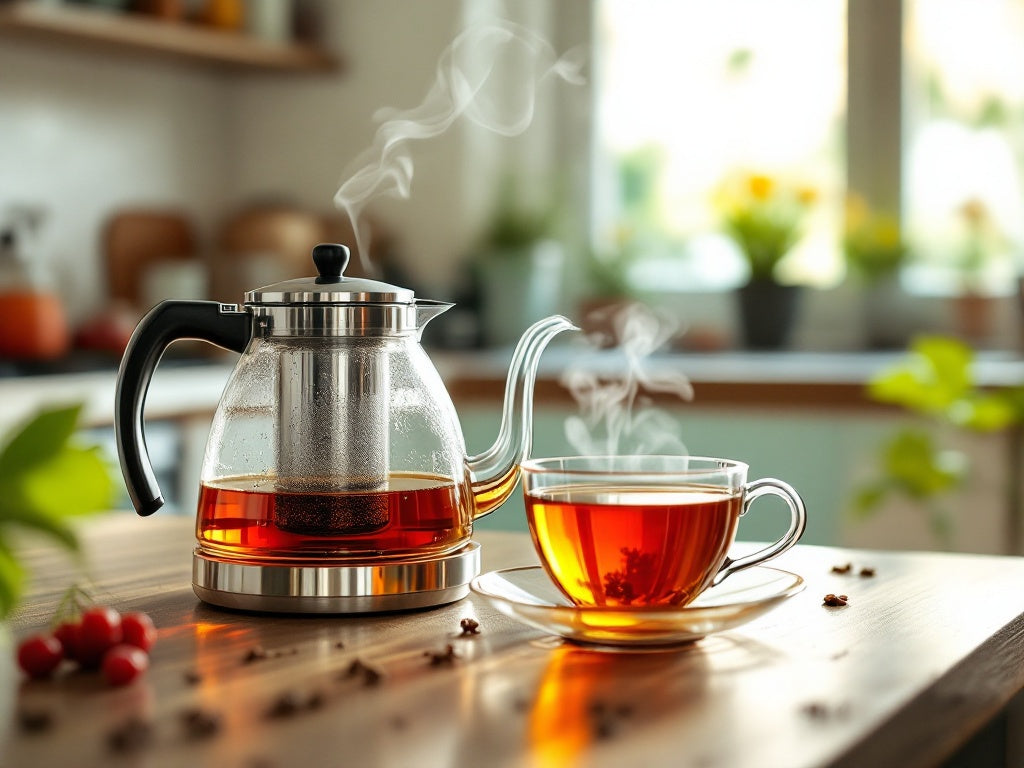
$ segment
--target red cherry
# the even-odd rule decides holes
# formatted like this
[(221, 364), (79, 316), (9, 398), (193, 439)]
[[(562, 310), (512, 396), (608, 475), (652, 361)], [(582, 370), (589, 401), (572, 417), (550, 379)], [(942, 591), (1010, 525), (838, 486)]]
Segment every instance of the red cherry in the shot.
[(149, 662), (149, 657), (144, 651), (134, 645), (118, 644), (109, 649), (103, 657), (102, 666), (102, 672), (109, 685), (116, 686), (122, 686), (131, 682), (148, 668)]
[(63, 648), (59, 639), (51, 635), (35, 635), (25, 640), (19, 645), (17, 654), (19, 666), (32, 678), (40, 678), (49, 676), (57, 667), (63, 659)]
[(76, 660), (77, 658), (80, 630), (80, 624), (76, 621), (66, 621), (57, 626), (53, 634), (62, 644), (64, 658), (71, 660)]
[(124, 643), (135, 646), (146, 652), (150, 650), (157, 638), (157, 631), (151, 619), (147, 614), (139, 612), (122, 615), (121, 623)]
[(82, 614), (78, 646), (76, 657), (83, 666), (92, 667), (98, 665), (107, 651), (122, 641), (123, 636), (120, 614), (112, 608), (104, 606), (95, 606)]

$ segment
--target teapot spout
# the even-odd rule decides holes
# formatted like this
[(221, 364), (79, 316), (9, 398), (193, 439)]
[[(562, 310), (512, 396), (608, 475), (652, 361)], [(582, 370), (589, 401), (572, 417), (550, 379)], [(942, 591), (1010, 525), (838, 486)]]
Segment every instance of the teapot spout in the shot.
[(421, 334), (427, 323), (455, 305), (453, 303), (433, 300), (417, 299), (415, 303), (415, 320), (417, 332)]
[(580, 330), (564, 316), (552, 316), (536, 322), (523, 334), (517, 346), (507, 375), (501, 424), (497, 439), (487, 451), (467, 459), (475, 505), (474, 518), (483, 516), (501, 505), (511, 494), (519, 478), (519, 465), (529, 454), (532, 446), (533, 394), (537, 370), (541, 354), (552, 339), (563, 331)]

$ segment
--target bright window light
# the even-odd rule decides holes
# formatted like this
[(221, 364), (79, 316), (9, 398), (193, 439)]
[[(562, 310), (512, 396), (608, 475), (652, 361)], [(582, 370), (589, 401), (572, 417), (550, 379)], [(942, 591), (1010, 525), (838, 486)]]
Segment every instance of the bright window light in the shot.
[(989, 0), (967, 3), (956, 0), (908, 0), (905, 5), (905, 58), (907, 69), (904, 216), (908, 232), (920, 259), (908, 282), (918, 291), (950, 294), (968, 289), (995, 294), (1013, 292), (1019, 267), (1016, 263), (1024, 237), (1024, 33), (1024, 3), (1019, 0)]
[(720, 0), (712, 3), (693, 0), (600, 0), (598, 39), (600, 49), (596, 88), (598, 99), (596, 241), (605, 252), (627, 252), (629, 274), (636, 286), (683, 290), (732, 288), (745, 280), (746, 268), (735, 246), (723, 235), (715, 193), (727, 177), (738, 172), (762, 173), (817, 190), (817, 202), (805, 236), (781, 268), (783, 280), (820, 285), (835, 284), (843, 275), (838, 239), (842, 210), (846, 76), (846, 4), (837, 0)]

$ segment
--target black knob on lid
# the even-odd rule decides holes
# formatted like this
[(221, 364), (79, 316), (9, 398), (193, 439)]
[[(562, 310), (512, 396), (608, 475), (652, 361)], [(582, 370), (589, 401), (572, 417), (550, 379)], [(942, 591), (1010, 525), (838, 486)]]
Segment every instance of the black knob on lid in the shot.
[(318, 284), (329, 284), (343, 282), (343, 273), (350, 259), (350, 252), (348, 247), (342, 244), (325, 243), (316, 245), (312, 250), (312, 257), (319, 273), (315, 281)]

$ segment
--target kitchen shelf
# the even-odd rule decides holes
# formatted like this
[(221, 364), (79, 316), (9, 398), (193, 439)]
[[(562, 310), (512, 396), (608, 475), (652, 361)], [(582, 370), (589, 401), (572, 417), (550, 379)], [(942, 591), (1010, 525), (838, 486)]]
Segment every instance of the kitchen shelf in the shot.
[(0, 36), (27, 39), (55, 45), (75, 45), (107, 53), (118, 53), (171, 59), (184, 63), (195, 63), (222, 69), (271, 72), (312, 73), (336, 70), (339, 66), (338, 58), (309, 44), (265, 42), (240, 32), (211, 29), (181, 21), (166, 21), (138, 14), (108, 12), (91, 8), (23, 2), (0, 5)]

